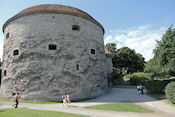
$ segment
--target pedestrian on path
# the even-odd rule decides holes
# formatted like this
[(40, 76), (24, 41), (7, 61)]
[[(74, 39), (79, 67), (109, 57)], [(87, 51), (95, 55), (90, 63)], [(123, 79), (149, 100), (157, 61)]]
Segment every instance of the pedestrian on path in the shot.
[(68, 108), (70, 105), (70, 101), (71, 103), (70, 98), (69, 94), (68, 93), (67, 98)]
[(142, 96), (144, 94), (143, 90), (143, 86), (141, 85), (140, 84), (140, 89)]
[(65, 93), (62, 97), (63, 103), (64, 106), (67, 102), (67, 98), (66, 100), (67, 97)]
[(141, 93), (140, 92), (140, 86), (138, 84), (137, 89), (137, 94)]
[(16, 93), (14, 97), (16, 104), (14, 105), (15, 107), (13, 108), (17, 108), (19, 103), (18, 101), (19, 97), (19, 93)]

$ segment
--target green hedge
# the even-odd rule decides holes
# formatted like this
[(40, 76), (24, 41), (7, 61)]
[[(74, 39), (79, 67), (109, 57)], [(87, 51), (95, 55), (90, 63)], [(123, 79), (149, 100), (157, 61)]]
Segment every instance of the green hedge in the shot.
[(173, 77), (172, 79), (168, 78), (165, 78), (160, 80), (162, 83), (162, 84), (164, 87), (164, 89), (167, 85), (168, 84), (173, 81), (175, 81), (175, 79)]
[(146, 88), (149, 93), (154, 93), (158, 94), (162, 93), (162, 92), (164, 88), (163, 83), (159, 80), (149, 80), (151, 81), (147, 81), (145, 84), (145, 86)]
[(152, 80), (145, 83), (145, 86), (149, 93), (157, 93), (158, 94), (163, 92), (163, 88), (164, 90), (168, 83), (169, 83), (173, 81), (175, 81), (175, 79), (165, 78), (166, 79), (156, 80)]
[(166, 87), (165, 91), (166, 97), (167, 98), (174, 104), (175, 104), (175, 82), (170, 82), (172, 83), (169, 83)]
[(124, 76), (124, 79), (130, 78), (130, 81), (131, 85), (137, 85), (141, 84), (144, 85), (145, 83), (146, 82), (152, 79), (152, 74), (151, 73), (147, 73), (140, 72), (136, 73), (130, 74)]

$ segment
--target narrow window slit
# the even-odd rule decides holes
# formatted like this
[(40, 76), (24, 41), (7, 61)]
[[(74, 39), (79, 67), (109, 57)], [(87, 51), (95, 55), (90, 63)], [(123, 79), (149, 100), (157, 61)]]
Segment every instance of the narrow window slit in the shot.
[(4, 76), (8, 75), (6, 74), (6, 70), (4, 70)]
[(77, 63), (76, 68), (76, 70), (79, 71), (79, 65)]
[(6, 34), (6, 39), (10, 38), (9, 37), (9, 33)]

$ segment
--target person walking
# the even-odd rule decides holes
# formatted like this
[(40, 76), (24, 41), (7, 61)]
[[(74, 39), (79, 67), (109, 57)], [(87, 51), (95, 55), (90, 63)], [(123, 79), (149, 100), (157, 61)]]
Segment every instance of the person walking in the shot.
[(140, 84), (140, 89), (142, 96), (144, 94), (143, 90), (143, 86), (141, 85)]
[(14, 108), (17, 108), (19, 103), (18, 101), (19, 97), (19, 93), (16, 93), (16, 95), (14, 97), (16, 103)]
[(66, 104), (66, 98), (67, 98), (65, 93), (62, 97), (63, 103), (63, 105)]
[(141, 93), (140, 92), (140, 86), (138, 84), (137, 89), (137, 94)]
[(71, 103), (70, 99), (69, 94), (67, 94), (67, 101), (69, 107), (70, 105), (70, 101)]

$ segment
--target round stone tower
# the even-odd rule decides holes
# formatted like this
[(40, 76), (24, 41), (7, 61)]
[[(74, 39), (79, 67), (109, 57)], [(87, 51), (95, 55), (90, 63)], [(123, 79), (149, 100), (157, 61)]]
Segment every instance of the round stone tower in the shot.
[(20, 12), (11, 18), (4, 24), (3, 28), (4, 36), (5, 34), (3, 57), (2, 74), (1, 91), (2, 95), (7, 98), (12, 96), (12, 94), (17, 92), (20, 93), (21, 99), (47, 101), (57, 101), (60, 96), (64, 94), (69, 94), (72, 100), (76, 100), (95, 97), (104, 93), (107, 88), (107, 79), (104, 73), (105, 67), (105, 63), (104, 42), (103, 38), (104, 30), (101, 24), (96, 21), (96, 20), (86, 13), (78, 9), (66, 6), (58, 5), (41, 5), (37, 6), (31, 7)]

